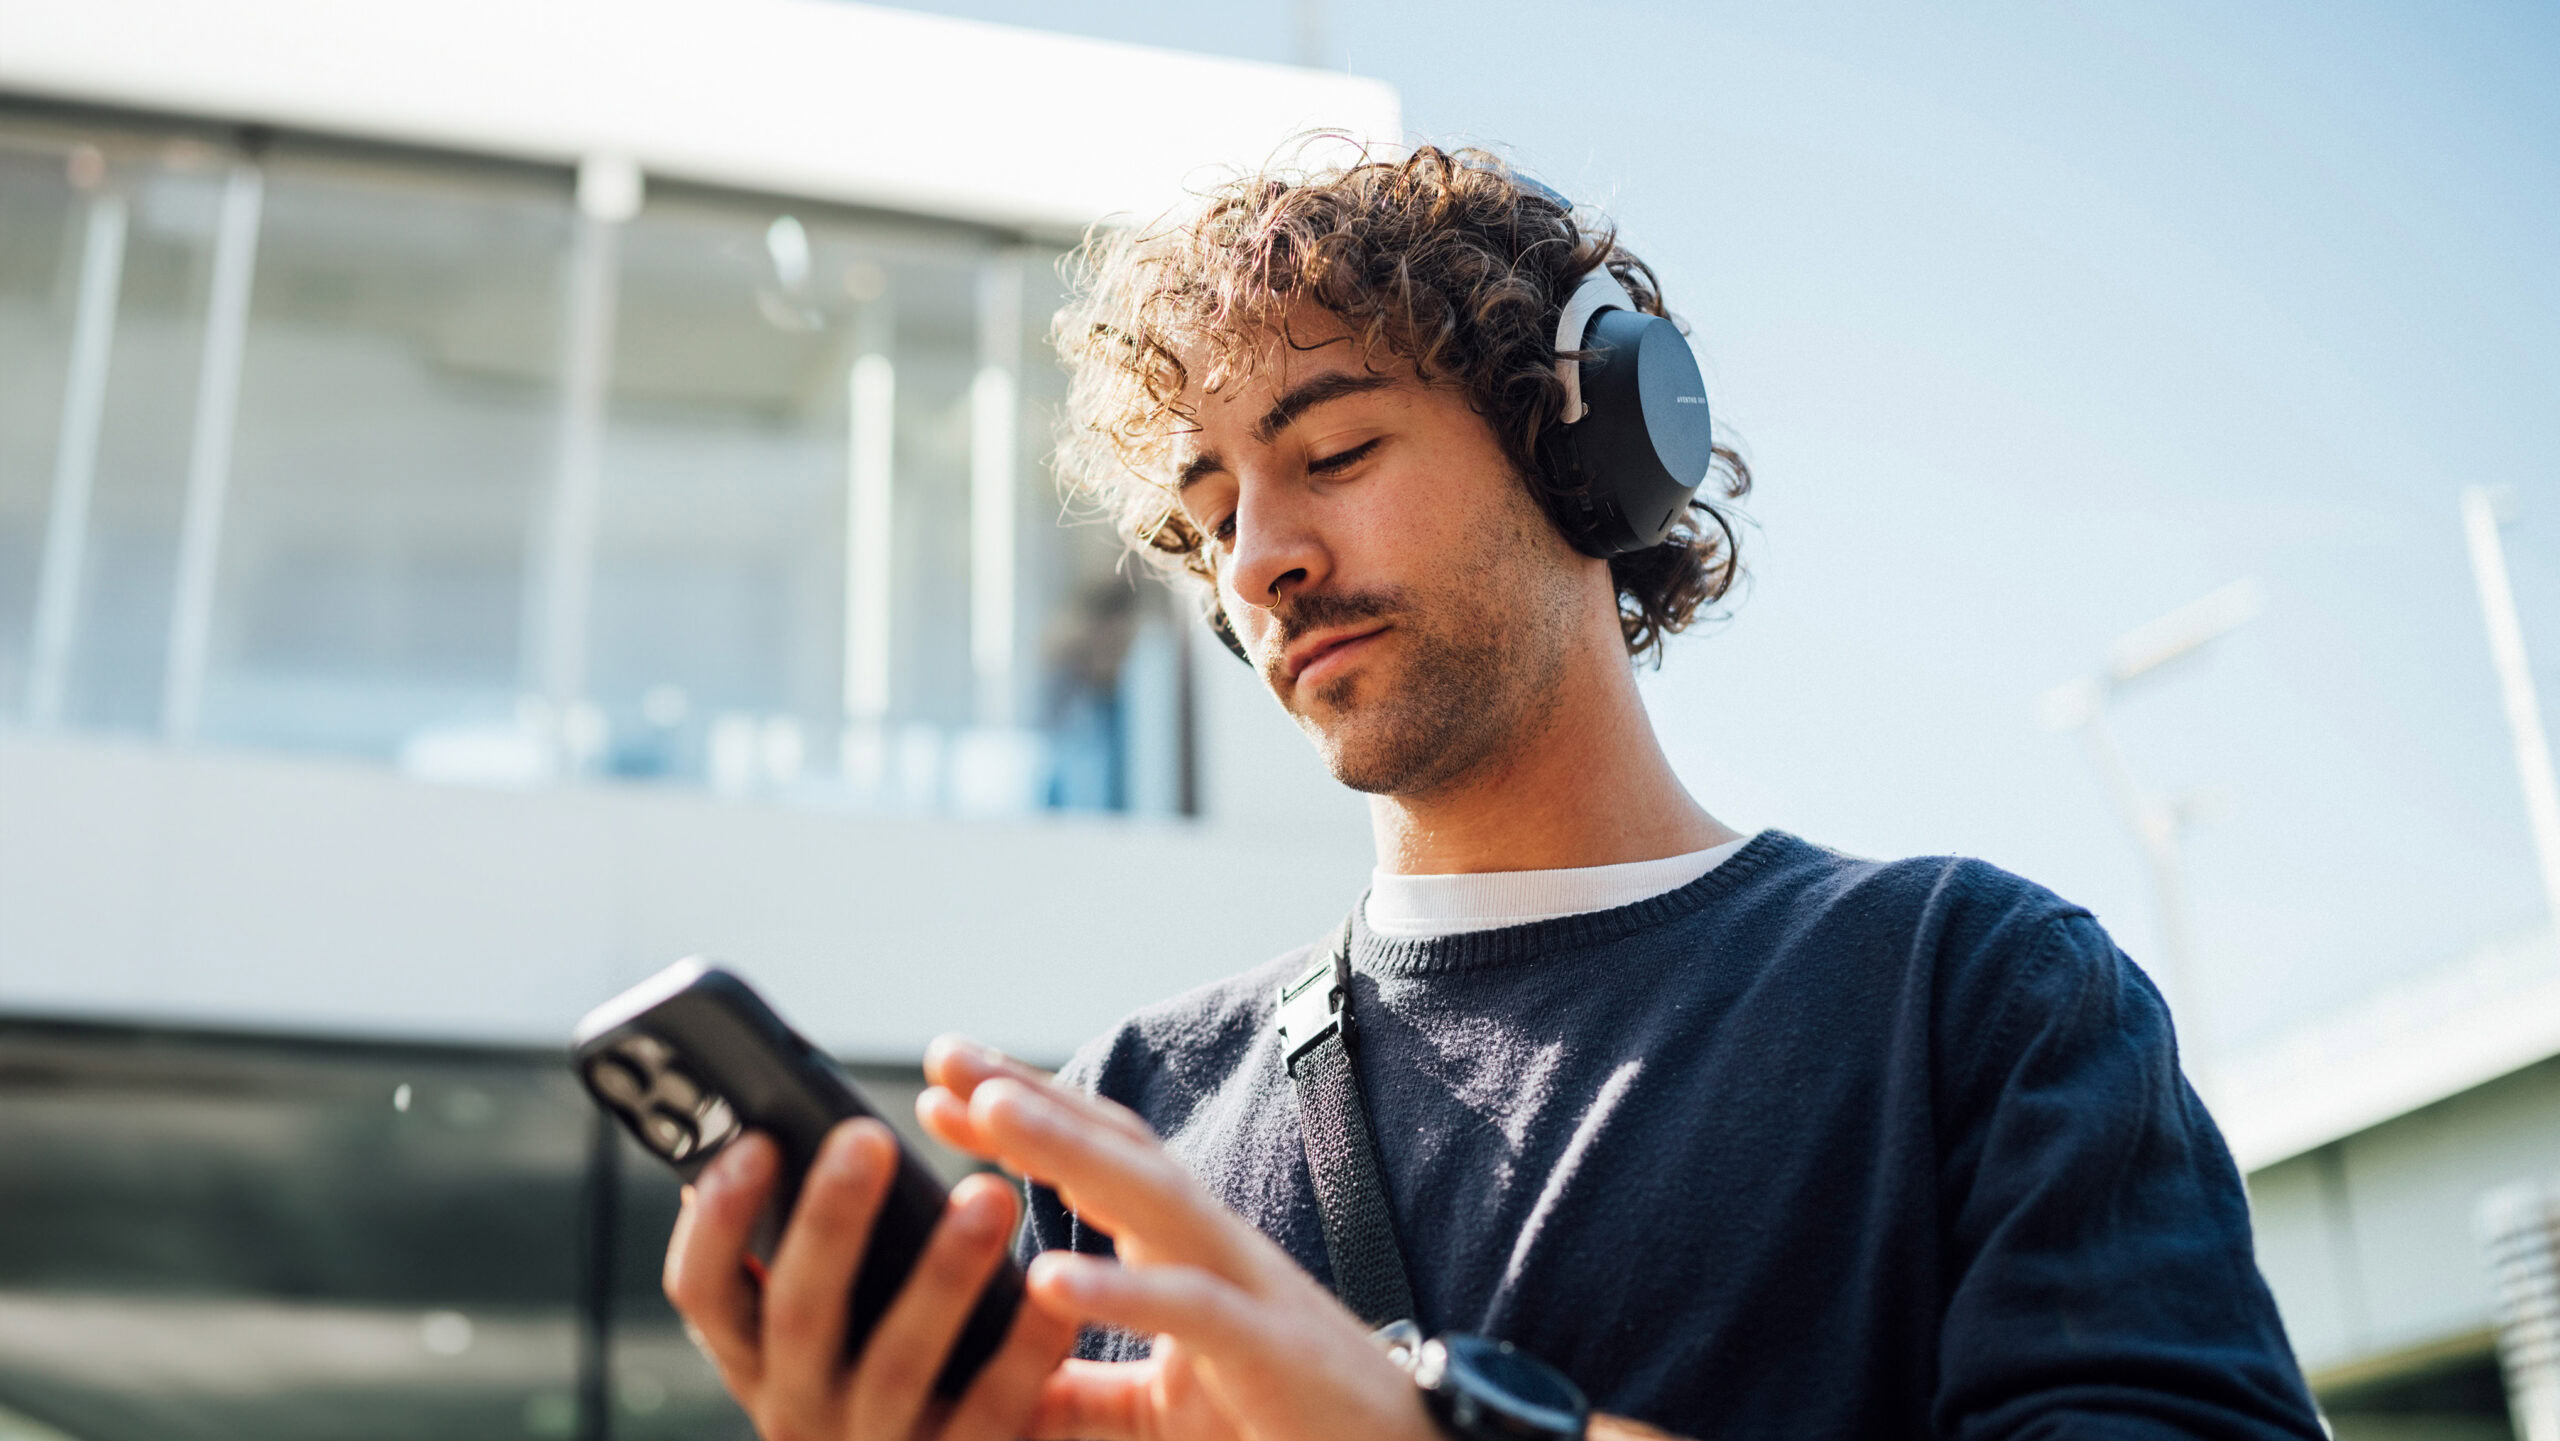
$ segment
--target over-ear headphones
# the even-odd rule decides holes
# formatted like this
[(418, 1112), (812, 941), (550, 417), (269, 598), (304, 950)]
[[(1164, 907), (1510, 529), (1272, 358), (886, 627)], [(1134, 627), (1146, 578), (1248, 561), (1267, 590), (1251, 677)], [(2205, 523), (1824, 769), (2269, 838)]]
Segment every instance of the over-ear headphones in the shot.
[[(1600, 559), (1660, 544), (1671, 533), (1709, 472), (1713, 458), (1712, 421), (1701, 372), (1686, 338), (1672, 319), (1645, 313), (1605, 263), (1586, 273), (1562, 308), (1554, 338), (1555, 368), (1565, 390), (1565, 407), (1535, 442), (1544, 477), (1541, 493), (1553, 518), (1577, 550)], [(1250, 658), (1213, 597), (1208, 617), (1211, 628), (1234, 655), (1250, 664)], [(1541, 185), (1535, 187), (1569, 210), (1571, 205)]]
[(1712, 416), (1694, 353), (1675, 321), (1641, 311), (1620, 281), (1603, 264), (1587, 273), (1563, 308), (1556, 333), (1557, 372), (1565, 387), (1565, 407), (1537, 440), (1551, 514), (1579, 551), (1604, 558), (1657, 545), (1669, 536), (1707, 475), (1713, 460)]

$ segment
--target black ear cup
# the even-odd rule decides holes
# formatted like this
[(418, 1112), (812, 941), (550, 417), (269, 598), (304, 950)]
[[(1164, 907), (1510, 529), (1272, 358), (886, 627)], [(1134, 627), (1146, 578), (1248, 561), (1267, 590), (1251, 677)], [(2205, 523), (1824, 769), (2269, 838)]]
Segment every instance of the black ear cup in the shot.
[(1577, 422), (1552, 424), (1539, 440), (1539, 452), (1551, 481), (1549, 503), (1558, 523), (1579, 550), (1601, 558), (1657, 545), (1668, 536), (1708, 473), (1713, 459), (1712, 420), (1701, 373), (1686, 338), (1670, 319), (1612, 307), (1593, 316), (1580, 343), (1580, 392), (1587, 411)]

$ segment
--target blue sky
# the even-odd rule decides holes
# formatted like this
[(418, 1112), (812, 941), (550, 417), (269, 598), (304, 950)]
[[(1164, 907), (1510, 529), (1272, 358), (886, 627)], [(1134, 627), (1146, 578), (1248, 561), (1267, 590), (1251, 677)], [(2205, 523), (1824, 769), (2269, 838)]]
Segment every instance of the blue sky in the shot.
[[(2242, 575), (2264, 582), (2264, 616), (2118, 712), (2119, 731), (2141, 774), (2166, 790), (2225, 789), (2232, 812), (2190, 836), (2197, 947), (2217, 1034), (2242, 1044), (2543, 919), (2528, 834), (2455, 508), (2465, 483), (2514, 487), (2508, 558), (2546, 706), (2560, 696), (2560, 44), (2560, 11), (2525, 4), (1707, 5), (1326, 2), (1323, 58), (1399, 86), (1415, 137), (1486, 143), (1617, 218), (1695, 328), (1719, 414), (1758, 470), (1751, 584), (1727, 625), (1679, 643), (1648, 693), (1675, 764), (1718, 814), (1871, 854), (1982, 854), (2094, 908), (2138, 960), (2152, 956), (2155, 928), (2140, 859), (2074, 740), (2036, 728), (2034, 697), (2094, 665), (2112, 636)], [(1290, 6), (954, 0), (920, 8), (1207, 52), (1289, 61), (1300, 33)]]

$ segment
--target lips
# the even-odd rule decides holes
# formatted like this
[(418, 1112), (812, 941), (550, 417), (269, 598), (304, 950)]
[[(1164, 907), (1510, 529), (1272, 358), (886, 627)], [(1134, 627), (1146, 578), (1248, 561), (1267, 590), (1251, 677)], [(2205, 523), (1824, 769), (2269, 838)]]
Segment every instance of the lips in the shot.
[(1320, 683), (1327, 675), (1351, 665), (1369, 642), (1389, 628), (1384, 623), (1366, 627), (1330, 632), (1307, 638), (1291, 648), (1284, 664), (1288, 675), (1295, 684)]

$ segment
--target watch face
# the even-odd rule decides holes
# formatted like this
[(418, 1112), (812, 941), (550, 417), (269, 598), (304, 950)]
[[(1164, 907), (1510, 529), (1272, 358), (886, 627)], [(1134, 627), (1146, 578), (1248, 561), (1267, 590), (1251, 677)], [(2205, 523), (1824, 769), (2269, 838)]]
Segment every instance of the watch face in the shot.
[(1473, 1402), (1480, 1419), (1497, 1423), (1477, 1434), (1531, 1437), (1581, 1437), (1589, 1403), (1569, 1379), (1553, 1367), (1506, 1343), (1479, 1336), (1452, 1335), (1441, 1338), (1446, 1358), (1446, 1386)]

